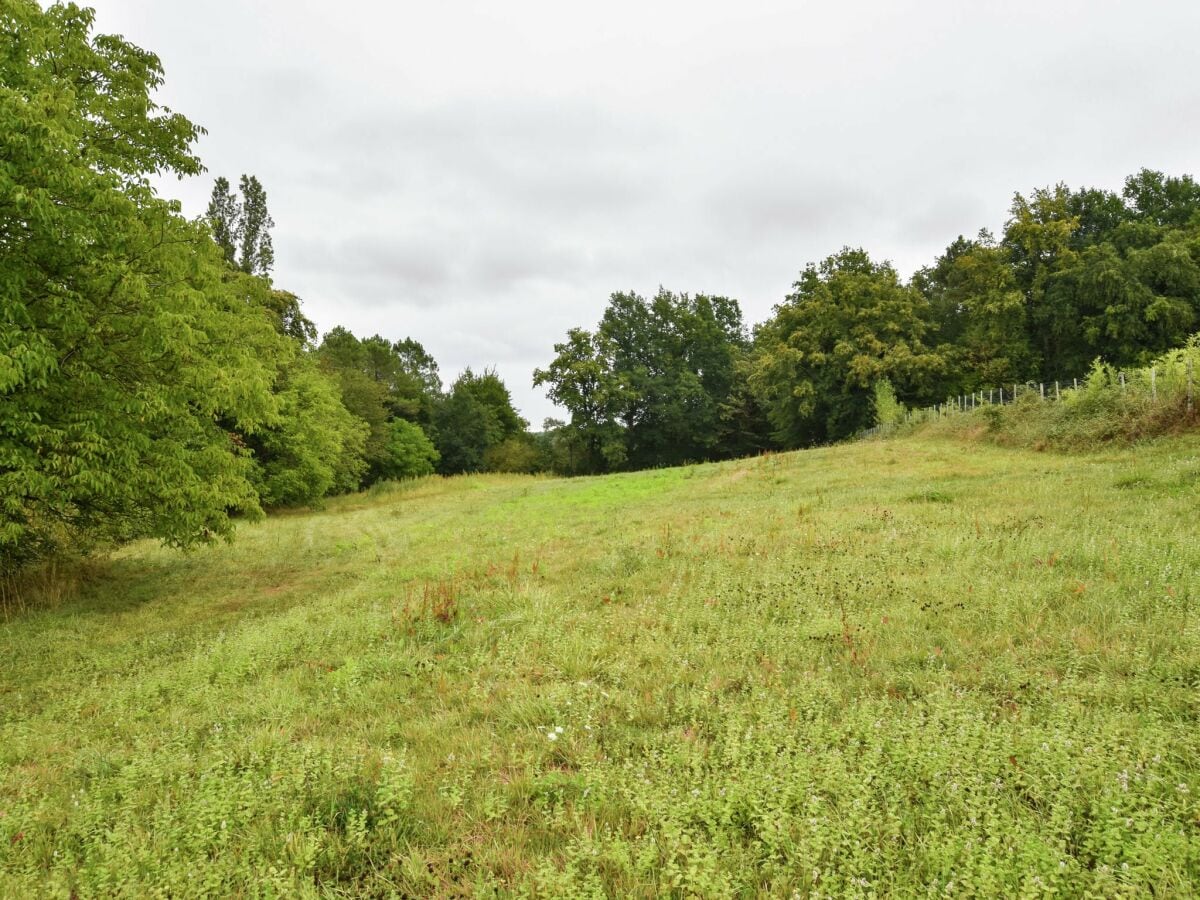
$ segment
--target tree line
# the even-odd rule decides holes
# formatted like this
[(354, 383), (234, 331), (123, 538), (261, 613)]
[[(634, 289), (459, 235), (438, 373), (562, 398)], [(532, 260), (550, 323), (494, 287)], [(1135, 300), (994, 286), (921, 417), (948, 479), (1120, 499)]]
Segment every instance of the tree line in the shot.
[(848, 247), (806, 268), (769, 318), (748, 332), (735, 299), (659, 291), (651, 300), (631, 293), (614, 293), (597, 327), (572, 329), (534, 377), (570, 415), (569, 423), (551, 423), (553, 439), (563, 450), (554, 462), (564, 472), (599, 472), (733, 457), (770, 448), (790, 449), (844, 439), (874, 424), (877, 395), (911, 407), (933, 405), (954, 396), (1016, 383), (1066, 381), (1086, 373), (1098, 358), (1119, 367), (1141, 366), (1168, 350), (1183, 345), (1200, 324), (1200, 185), (1191, 177), (1144, 170), (1127, 178), (1120, 192), (1092, 188), (1073, 190), (1063, 184), (1015, 196), (1001, 237), (982, 230), (973, 238), (958, 237), (930, 264), (905, 281), (889, 262), (874, 260), (866, 250)]
[(1118, 193), (1058, 186), (1015, 198), (1003, 235), (959, 239), (906, 282), (891, 265), (850, 247), (807, 267), (768, 320), (749, 329), (735, 298), (659, 290), (652, 298), (615, 292), (594, 329), (573, 328), (533, 379), (569, 416), (532, 433), (494, 369), (465, 370), (446, 387), (433, 357), (412, 337), (359, 336), (340, 326), (320, 335), (296, 295), (275, 284), (268, 193), (255, 176), (216, 180), (205, 216), (191, 220), (150, 185), (154, 175), (196, 176), (205, 170), (193, 150), (200, 128), (153, 99), (164, 75), (157, 56), (118, 37), (93, 34), (92, 10), (11, 0), (0, 6), (0, 450), (0, 575), (58, 550), (151, 537), (182, 547), (229, 536), (236, 521), (274, 507), (309, 504), (386, 479), (482, 471), (586, 474), (717, 459), (838, 440), (872, 424), (873, 398), (884, 387), (902, 403), (920, 406), (998, 383), (1072, 377), (1098, 357), (1133, 366), (1185, 341), (1200, 317), (1200, 187), (1191, 179), (1142, 170)]

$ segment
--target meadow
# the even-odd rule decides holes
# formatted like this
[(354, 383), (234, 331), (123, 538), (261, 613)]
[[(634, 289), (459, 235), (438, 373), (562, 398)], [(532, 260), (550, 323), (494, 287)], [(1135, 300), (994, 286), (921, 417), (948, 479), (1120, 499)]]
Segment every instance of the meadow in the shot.
[(236, 542), (184, 554), (142, 542), (61, 578), (71, 590), (0, 618), (0, 896), (442, 897), (1193, 896), (1200, 891), (1200, 434), (1070, 455), (1005, 447), (928, 430), (904, 437), (721, 463), (588, 478), (481, 475), (396, 483), (240, 528)]

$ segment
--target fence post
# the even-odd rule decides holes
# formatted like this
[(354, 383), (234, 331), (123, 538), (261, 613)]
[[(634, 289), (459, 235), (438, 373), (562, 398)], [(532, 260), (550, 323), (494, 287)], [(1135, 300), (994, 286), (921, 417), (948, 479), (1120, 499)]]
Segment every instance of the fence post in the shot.
[(1078, 388), (1078, 381), (1077, 377), (1073, 379), (1073, 384), (1075, 389), (1077, 390)]
[(1012, 395), (1012, 399), (1014, 403), (1017, 399), (1018, 393), (1018, 387), (1017, 383), (1014, 383), (1014, 389)]
[(1193, 360), (1190, 354), (1187, 360), (1187, 410), (1189, 414), (1193, 411), (1194, 394), (1193, 387)]
[(1060, 401), (1061, 397), (1060, 388), (1059, 382), (1057, 379), (1055, 382), (1055, 399)]
[(1156, 375), (1156, 367), (1152, 365), (1151, 370), (1151, 380), (1152, 398), (1152, 402), (1157, 402)]
[(1040, 383), (1040, 395), (1041, 399), (1045, 400), (1045, 387), (1044, 383)]
[(1123, 371), (1119, 373), (1119, 378), (1120, 384), (1122, 391), (1124, 391), (1126, 383), (1125, 379), (1125, 375)]

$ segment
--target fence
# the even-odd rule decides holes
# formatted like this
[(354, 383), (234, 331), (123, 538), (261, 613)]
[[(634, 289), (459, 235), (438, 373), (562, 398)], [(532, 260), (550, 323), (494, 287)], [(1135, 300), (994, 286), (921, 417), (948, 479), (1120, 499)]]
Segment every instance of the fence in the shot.
[(1069, 384), (1060, 381), (1016, 383), (960, 395), (942, 403), (914, 410), (905, 410), (902, 416), (893, 421), (880, 423), (859, 433), (858, 437), (865, 438), (890, 434), (903, 427), (937, 420), (991, 406), (1009, 405), (1031, 397), (1039, 402), (1057, 402), (1081, 396), (1080, 392), (1105, 392), (1116, 388), (1123, 394), (1140, 394), (1151, 403), (1158, 403), (1161, 397), (1176, 397), (1183, 399), (1189, 416), (1195, 412), (1196, 397), (1195, 372), (1197, 359), (1200, 355), (1200, 344), (1192, 343), (1186, 349), (1173, 352), (1157, 360), (1149, 367), (1128, 372), (1098, 365), (1085, 379), (1073, 378)]

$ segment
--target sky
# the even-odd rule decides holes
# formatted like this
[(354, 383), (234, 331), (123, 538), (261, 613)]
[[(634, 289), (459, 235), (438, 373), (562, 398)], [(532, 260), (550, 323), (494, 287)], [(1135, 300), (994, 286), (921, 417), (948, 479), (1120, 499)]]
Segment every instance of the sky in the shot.
[(1119, 189), (1127, 175), (1145, 166), (1178, 175), (1200, 171), (1200, 4), (1192, 0), (874, 0), (609, 1), (584, 5), (553, 0), (444, 0), (436, 3), (303, 0), (91, 0), (100, 32), (116, 33), (160, 55), (167, 77), (157, 99), (208, 130), (196, 146), (208, 175), (160, 185), (191, 217), (203, 214), (214, 176), (258, 175), (275, 221), (275, 284), (298, 294), (322, 333), (340, 323), (361, 336), (416, 337), (437, 359), (447, 382), (465, 367), (496, 367), (534, 428), (557, 411), (530, 377), (572, 326), (593, 327), (613, 291), (705, 293), (739, 298), (748, 324), (760, 321), (786, 296), (802, 268), (850, 244), (892, 261), (904, 277), (933, 260), (957, 235), (1002, 229), (1013, 194), (1057, 183)]

